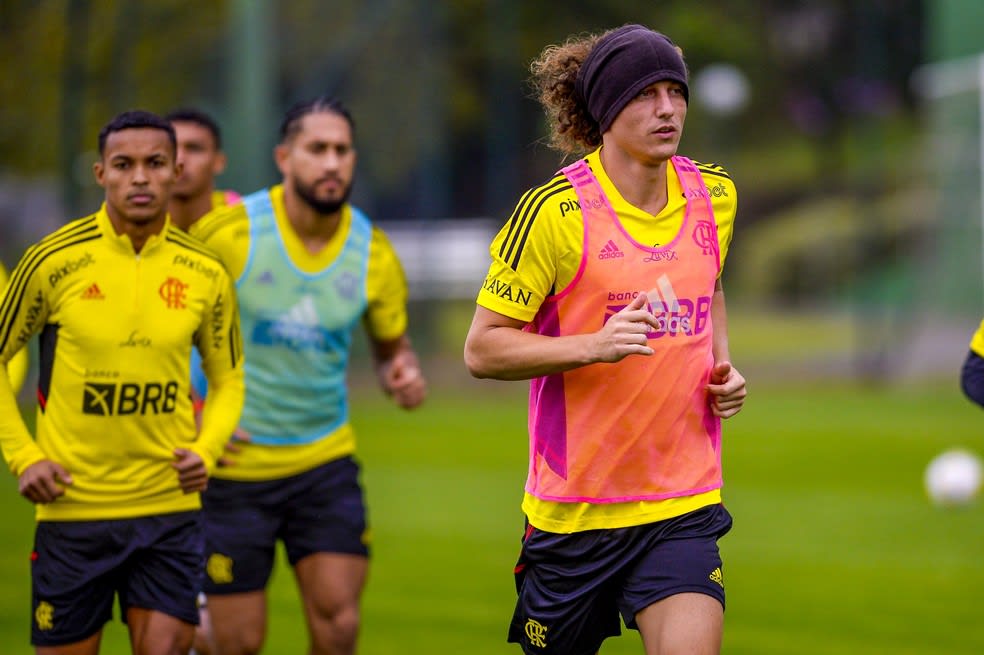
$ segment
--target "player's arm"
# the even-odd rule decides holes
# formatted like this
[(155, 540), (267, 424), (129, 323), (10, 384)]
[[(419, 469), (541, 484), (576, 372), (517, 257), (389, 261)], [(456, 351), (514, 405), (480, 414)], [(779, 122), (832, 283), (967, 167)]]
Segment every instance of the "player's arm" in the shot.
[(652, 355), (653, 351), (648, 345), (647, 333), (658, 328), (658, 323), (648, 308), (648, 298), (646, 292), (640, 292), (629, 305), (611, 317), (599, 331), (580, 335), (550, 336), (537, 334), (523, 329), (527, 323), (478, 305), (465, 341), (464, 357), (467, 368), (474, 377), (506, 380), (519, 380), (558, 373), (595, 363), (614, 363), (630, 355)]
[(49, 310), (43, 277), (38, 271), (38, 267), (31, 264), (36, 247), (28, 250), (0, 295), (0, 447), (11, 471), (19, 477), (31, 466), (47, 458), (33, 438), (24, 422), (16, 400), (15, 392), (8, 369), (8, 363), (25, 348), (29, 339), (40, 331), (46, 321)]
[(968, 351), (961, 370), (960, 381), (962, 390), (968, 399), (984, 407), (984, 358), (972, 350)]
[(719, 277), (716, 282), (711, 304), (711, 312), (713, 331), (713, 343), (712, 348), (714, 363), (707, 389), (711, 397), (711, 403), (714, 414), (723, 418), (728, 418), (738, 413), (742, 408), (747, 392), (745, 379), (737, 369), (732, 365), (728, 341), (727, 312), (723, 287)]
[(984, 321), (983, 319), (972, 337), (967, 355), (962, 366), (960, 377), (961, 387), (965, 395), (971, 400), (984, 407), (984, 355)]
[(223, 452), (225, 445), (234, 433), (241, 415), (245, 397), (242, 345), (237, 302), (234, 288), (227, 276), (222, 276), (217, 291), (205, 313), (206, 319), (196, 334), (195, 344), (201, 354), (203, 370), (207, 379), (208, 391), (202, 412), (201, 425), (198, 437), (191, 449), (201, 456), (210, 474)]
[(14, 355), (10, 362), (6, 366), (11, 386), (15, 394), (19, 393), (26, 379), (29, 367), (28, 347), (24, 347)]
[(384, 392), (392, 396), (398, 405), (406, 409), (411, 409), (421, 404), (426, 397), (427, 385), (416, 353), (407, 334), (407, 305), (408, 291), (406, 279), (401, 263), (389, 240), (381, 230), (374, 227), (370, 247), (367, 285), (368, 305), (364, 320), (375, 368), (380, 385)]
[[(26, 346), (16, 352), (6, 366), (10, 382), (15, 395), (19, 392), (26, 378), (29, 366), (28, 349)], [(8, 280), (7, 271), (1, 262), (0, 264), (0, 293), (4, 289)]]

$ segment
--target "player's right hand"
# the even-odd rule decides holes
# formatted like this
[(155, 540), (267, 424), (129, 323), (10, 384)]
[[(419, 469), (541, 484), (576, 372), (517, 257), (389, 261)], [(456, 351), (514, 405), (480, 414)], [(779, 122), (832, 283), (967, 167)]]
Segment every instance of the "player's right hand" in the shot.
[(594, 335), (598, 338), (596, 345), (596, 361), (613, 363), (619, 361), (632, 354), (653, 355), (653, 350), (648, 344), (647, 334), (658, 328), (658, 323), (648, 307), (648, 295), (641, 291), (626, 307), (610, 317), (603, 327)]
[[(232, 455), (236, 455), (241, 452), (241, 448), (239, 444), (251, 442), (251, 435), (239, 426), (224, 447), (225, 452)], [(235, 459), (225, 455), (218, 457), (216, 465), (220, 467), (227, 467), (235, 465)]]
[(30, 466), (20, 475), (18, 482), (18, 489), (20, 494), (33, 503), (46, 504), (54, 501), (65, 493), (64, 485), (72, 484), (73, 480), (70, 473), (62, 466), (50, 460), (44, 459)]

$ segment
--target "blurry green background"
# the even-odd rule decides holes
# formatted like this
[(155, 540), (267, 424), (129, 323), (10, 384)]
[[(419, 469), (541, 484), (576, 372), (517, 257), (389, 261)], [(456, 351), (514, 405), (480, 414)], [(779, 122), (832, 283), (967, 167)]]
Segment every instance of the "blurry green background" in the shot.
[[(740, 197), (736, 231), (725, 273), (733, 358), (750, 382), (749, 405), (725, 426), (725, 496), (736, 526), (722, 542), (729, 599), (724, 650), (730, 654), (981, 653), (984, 643), (977, 592), (984, 582), (982, 505), (945, 510), (930, 505), (922, 490), (922, 473), (931, 456), (954, 445), (984, 452), (981, 410), (959, 394), (958, 370), (983, 310), (981, 93), (984, 5), (976, 0), (765, 0), (520, 2), (516, 0), (204, 1), (2, 0), (0, 16), (0, 259), (12, 267), (29, 242), (96, 207), (102, 195), (91, 174), (98, 129), (114, 114), (136, 106), (160, 112), (191, 104), (212, 112), (222, 125), (231, 164), (220, 184), (246, 192), (276, 181), (271, 152), (282, 112), (295, 101), (323, 91), (340, 95), (355, 112), (360, 161), (353, 199), (390, 233), (408, 269), (413, 339), (424, 354), (433, 394), (425, 407), (406, 415), (384, 401), (367, 372), (364, 341), (353, 362), (354, 410), (375, 541), (360, 652), (367, 654), (520, 652), (503, 641), (514, 598), (511, 575), (523, 524), (519, 506), (526, 469), (525, 384), (471, 381), (461, 362), (462, 341), (487, 264), (487, 243), (525, 189), (544, 181), (562, 162), (544, 143), (546, 127), (525, 83), (529, 62), (546, 45), (576, 34), (638, 21), (664, 31), (683, 47), (691, 70), (691, 103), (681, 153), (721, 165), (734, 177)], [(10, 475), (0, 478), (0, 565), (0, 652), (28, 652), (31, 511)], [(271, 588), (271, 630), (266, 654), (302, 653), (304, 636), (291, 574), (281, 565)], [(635, 634), (608, 642), (602, 653), (641, 653)], [(127, 652), (119, 622), (107, 627), (105, 653)], [(29, 387), (22, 394), (27, 416), (33, 412)]]

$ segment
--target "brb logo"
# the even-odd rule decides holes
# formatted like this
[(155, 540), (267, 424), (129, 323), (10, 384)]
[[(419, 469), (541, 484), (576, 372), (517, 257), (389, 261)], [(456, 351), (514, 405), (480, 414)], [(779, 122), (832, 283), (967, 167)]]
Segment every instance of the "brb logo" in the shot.
[[(649, 301), (648, 309), (657, 320), (657, 328), (647, 333), (647, 339), (656, 339), (668, 335), (672, 337), (679, 335), (692, 336), (699, 335), (706, 329), (710, 314), (711, 296), (702, 296), (692, 299), (678, 299), (668, 276), (662, 275), (657, 281), (657, 287), (647, 293)], [(640, 291), (626, 291), (622, 292), (609, 292), (603, 323), (607, 323), (610, 318), (623, 309), (638, 295)], [(625, 304), (611, 304), (620, 301)]]
[(108, 416), (160, 414), (169, 414), (175, 412), (178, 389), (178, 383), (174, 381), (163, 383), (123, 383), (111, 384), (86, 382), (83, 391), (82, 409), (83, 413), (91, 415)]

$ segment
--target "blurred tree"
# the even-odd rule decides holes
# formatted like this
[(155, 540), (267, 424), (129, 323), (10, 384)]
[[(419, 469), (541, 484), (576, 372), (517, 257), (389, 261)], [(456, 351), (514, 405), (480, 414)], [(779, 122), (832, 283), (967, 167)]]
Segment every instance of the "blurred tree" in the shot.
[[(752, 92), (746, 111), (726, 119), (709, 114), (699, 102), (692, 103), (683, 150), (696, 158), (724, 164), (742, 184), (743, 221), (766, 217), (809, 188), (812, 176), (840, 171), (847, 175), (859, 160), (844, 157), (846, 126), (876, 106), (904, 113), (907, 74), (920, 58), (920, 1), (774, 0), (750, 5), (740, 0), (642, 4), (620, 0), (576, 0), (564, 6), (508, 0), (460, 0), (437, 3), (427, 0), (294, 0), (269, 4), (271, 15), (263, 21), (266, 45), (257, 42), (232, 19), (236, 0), (48, 0), (5, 0), (0, 5), (0, 123), (0, 172), (64, 179), (67, 216), (88, 208), (92, 201), (89, 168), (97, 129), (115, 112), (138, 106), (161, 112), (189, 103), (211, 110), (226, 128), (231, 151), (247, 143), (252, 173), (244, 161), (233, 161), (225, 182), (244, 189), (276, 178), (270, 153), (280, 114), (296, 99), (327, 91), (340, 95), (355, 111), (361, 156), (355, 198), (378, 218), (505, 215), (523, 190), (550, 175), (560, 164), (559, 156), (541, 144), (545, 132), (539, 106), (529, 98), (528, 65), (543, 47), (572, 35), (638, 21), (667, 32), (683, 46), (692, 73), (718, 61), (733, 64), (748, 76)], [(267, 116), (268, 126), (240, 120), (246, 111)], [(761, 161), (783, 161), (765, 176)], [(250, 69), (250, 55), (265, 68)], [(268, 80), (252, 91), (254, 77)]]

